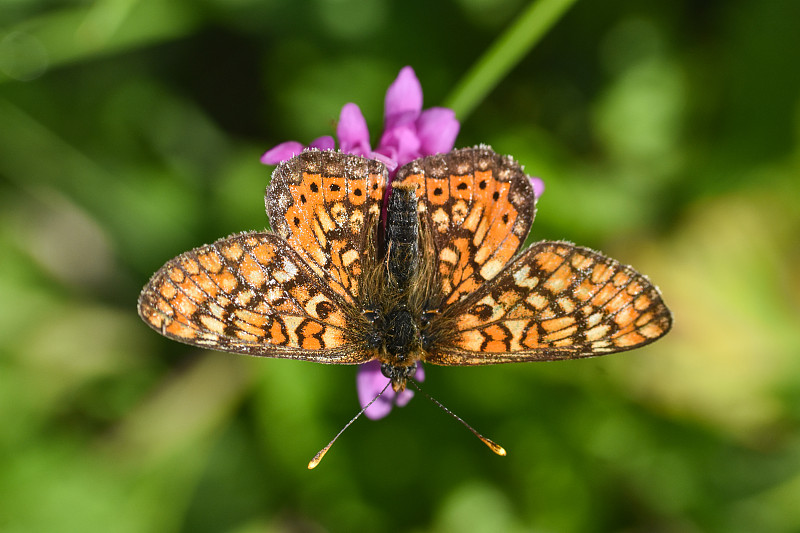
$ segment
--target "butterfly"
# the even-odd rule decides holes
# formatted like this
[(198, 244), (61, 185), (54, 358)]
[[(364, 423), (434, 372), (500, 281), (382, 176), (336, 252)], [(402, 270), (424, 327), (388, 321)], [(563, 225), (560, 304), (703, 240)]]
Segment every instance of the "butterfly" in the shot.
[(137, 311), (146, 323), (166, 337), (200, 347), (257, 356), (297, 359), (332, 364), (359, 364), (377, 359), (395, 391), (403, 390), (420, 362), (442, 365), (473, 365), (582, 358), (629, 350), (649, 344), (668, 332), (673, 319), (657, 288), (641, 273), (591, 249), (560, 241), (539, 241), (520, 251), (534, 220), (536, 199), (527, 174), (511, 157), (498, 155), (485, 145), (417, 159), (400, 168), (393, 180), (384, 218), (382, 212), (389, 172), (381, 162), (334, 151), (308, 150), (277, 166), (264, 197), (272, 231), (236, 234), (177, 256), (155, 273), (140, 295)]

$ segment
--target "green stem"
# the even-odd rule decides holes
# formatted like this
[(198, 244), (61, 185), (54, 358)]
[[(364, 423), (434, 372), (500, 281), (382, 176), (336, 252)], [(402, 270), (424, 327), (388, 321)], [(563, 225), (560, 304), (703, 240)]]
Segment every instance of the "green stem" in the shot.
[(497, 39), (459, 82), (444, 104), (455, 111), (458, 118), (463, 121), (485, 97), (546, 33), (576, 0), (538, 0), (533, 2), (509, 29)]

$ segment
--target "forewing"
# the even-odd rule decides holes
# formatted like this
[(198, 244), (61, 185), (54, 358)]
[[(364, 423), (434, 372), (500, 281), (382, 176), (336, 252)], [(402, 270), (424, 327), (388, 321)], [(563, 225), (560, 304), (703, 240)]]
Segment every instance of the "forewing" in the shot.
[(318, 277), (347, 302), (357, 302), (360, 291), (359, 283), (364, 265), (364, 254), (375, 254), (376, 236), (387, 179), (386, 167), (378, 161), (338, 152), (310, 150), (280, 164), (276, 169), (266, 193), (266, 206), (272, 227), (303, 259)]
[(363, 363), (373, 357), (365, 352), (357, 336), (359, 329), (358, 314), (323, 282), (287, 243), (275, 234), (247, 233), (230, 237), (185, 253), (171, 260), (154, 275), (141, 294), (138, 306), (140, 316), (155, 330), (172, 339), (205, 348), (260, 356), (301, 359), (325, 363)]
[(647, 278), (630, 267), (589, 249), (562, 242), (541, 242), (531, 246), (500, 274), (467, 299), (449, 309), (430, 326), (434, 332), (446, 327), (453, 333), (444, 335), (430, 350), (426, 360), (435, 364), (456, 365), (474, 365), (521, 361), (567, 359), (600, 355), (633, 349), (652, 342), (665, 334), (671, 327), (671, 316), (658, 291)]
[(496, 155), (489, 147), (478, 147), (458, 150), (413, 161), (399, 170), (394, 182), (417, 184), (418, 209), (432, 235), (440, 283), (445, 305), (451, 305), (472, 293), (487, 281), (493, 279), (515, 255), (528, 235), (535, 213), (535, 197), (529, 180), (518, 163), (509, 157)]

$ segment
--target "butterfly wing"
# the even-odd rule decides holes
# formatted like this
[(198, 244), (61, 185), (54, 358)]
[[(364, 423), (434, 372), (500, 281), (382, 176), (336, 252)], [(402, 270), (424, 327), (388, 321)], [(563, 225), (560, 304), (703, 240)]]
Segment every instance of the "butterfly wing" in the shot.
[(378, 161), (338, 152), (310, 150), (280, 164), (276, 169), (266, 193), (266, 206), (272, 227), (299, 255), (311, 267), (312, 271), (346, 302), (354, 303), (359, 301), (361, 275), (365, 267), (365, 262), (374, 258), (378, 225), (387, 179), (386, 167)]
[(568, 359), (600, 355), (633, 349), (650, 343), (667, 333), (671, 326), (672, 318), (657, 289), (648, 279), (631, 268), (592, 250), (563, 242), (540, 242), (531, 246), (500, 273), (467, 298), (448, 308), (430, 325), (434, 331), (445, 332), (428, 351), (426, 362), (447, 365), (475, 365), (522, 361)]
[(430, 229), (444, 304), (451, 305), (466, 297), (498, 274), (517, 252), (528, 235), (535, 213), (535, 197), (528, 178), (519, 164), (509, 157), (497, 155), (486, 146), (458, 150), (413, 161), (398, 171), (395, 182), (416, 184), (419, 199), (418, 210), (424, 226)]
[(362, 364), (374, 357), (365, 350), (358, 333), (364, 328), (363, 318), (308, 265), (293, 248), (277, 235), (264, 233), (246, 233), (227, 238), (185, 253), (173, 259), (156, 272), (141, 294), (138, 306), (139, 313), (145, 322), (161, 334), (178, 341), (205, 348), (252, 355), (309, 360), (324, 363)]

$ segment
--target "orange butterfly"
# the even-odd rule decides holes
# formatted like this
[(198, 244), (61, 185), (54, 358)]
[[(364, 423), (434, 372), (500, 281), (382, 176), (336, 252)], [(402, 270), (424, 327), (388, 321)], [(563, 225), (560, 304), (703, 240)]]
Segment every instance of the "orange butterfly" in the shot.
[(266, 192), (266, 207), (274, 232), (241, 233), (179, 255), (156, 272), (139, 297), (139, 314), (149, 325), (166, 337), (205, 348), (259, 356), (299, 359), (323, 363), (359, 364), (378, 359), (396, 391), (403, 390), (418, 361), (441, 365), (473, 365), (589, 357), (641, 347), (663, 336), (671, 328), (671, 315), (654, 284), (633, 269), (590, 249), (563, 242), (539, 242), (518, 253), (530, 230), (535, 212), (535, 197), (528, 178), (518, 163), (483, 146), (415, 160), (398, 170), (388, 202), (385, 231), (381, 231), (381, 213), (388, 173), (382, 162), (333, 151), (307, 151), (279, 165)]

